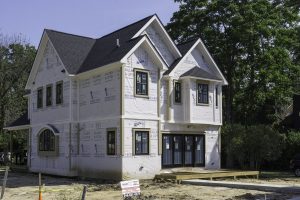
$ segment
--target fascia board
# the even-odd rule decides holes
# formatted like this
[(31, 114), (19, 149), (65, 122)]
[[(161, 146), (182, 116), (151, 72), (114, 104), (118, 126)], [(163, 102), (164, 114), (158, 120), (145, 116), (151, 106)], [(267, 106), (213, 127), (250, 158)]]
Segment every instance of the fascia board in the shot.
[(29, 129), (30, 127), (30, 125), (22, 125), (20, 126), (6, 127), (3, 128), (3, 130), (14, 131), (14, 130), (18, 130)]
[(25, 88), (26, 89), (31, 89), (32, 83), (35, 76), (38, 70), (38, 67), (41, 61), (46, 45), (49, 40), (49, 38), (44, 29), (39, 45), (38, 46), (37, 52), (32, 66)]
[(163, 25), (162, 24), (162, 23), (156, 15), (154, 15), (138, 32), (131, 38), (134, 38), (140, 36), (153, 21), (156, 20), (156, 21), (165, 35), (169, 41), (171, 45), (175, 51), (177, 55), (177, 58), (182, 57), (181, 53), (180, 52), (176, 46), (174, 42), (166, 31)]
[(178, 78), (182, 80), (187, 79), (192, 79), (201, 80), (215, 82), (224, 82), (222, 80), (212, 79), (206, 78), (196, 77), (190, 76), (186, 76), (184, 77)]
[(63, 67), (65, 71), (67, 76), (71, 75), (73, 75), (69, 73), (65, 66), (65, 65), (61, 59), (56, 49), (55, 48), (55, 47), (52, 42), (50, 38), (49, 41), (51, 44), (54, 50), (56, 55), (58, 56), (59, 60), (63, 65)]
[(177, 64), (169, 74), (168, 76), (174, 76), (174, 72), (179, 65), (184, 61), (187, 56), (188, 55), (193, 51), (195, 47), (199, 44), (200, 40), (199, 38), (194, 44), (188, 51), (180, 60)]
[(127, 62), (127, 58), (133, 54), (143, 43), (146, 43), (147, 45), (151, 50), (157, 58), (161, 64), (163, 70), (167, 70), (168, 69), (166, 64), (165, 62), (157, 51), (153, 46), (153, 45), (150, 41), (147, 36), (143, 36), (143, 37), (129, 52), (122, 58), (120, 62), (122, 63), (126, 63)]
[(201, 47), (203, 48), (208, 57), (211, 61), (213, 65), (221, 76), (223, 80), (223, 84), (226, 85), (228, 85), (228, 83), (224, 76), (218, 67), (214, 60), (209, 52), (201, 39), (199, 37)]

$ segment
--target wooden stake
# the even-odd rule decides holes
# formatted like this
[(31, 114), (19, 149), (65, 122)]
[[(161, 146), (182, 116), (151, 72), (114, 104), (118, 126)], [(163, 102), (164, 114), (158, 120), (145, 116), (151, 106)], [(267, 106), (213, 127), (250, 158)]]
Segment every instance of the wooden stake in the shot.
[(42, 184), (41, 173), (39, 173), (39, 200), (42, 200)]
[(86, 193), (87, 189), (87, 186), (85, 184), (83, 188), (82, 196), (81, 200), (85, 200)]
[(9, 166), (6, 166), (5, 175), (4, 176), (2, 188), (1, 192), (1, 196), (0, 199), (3, 199), (4, 194), (7, 180), (8, 174)]

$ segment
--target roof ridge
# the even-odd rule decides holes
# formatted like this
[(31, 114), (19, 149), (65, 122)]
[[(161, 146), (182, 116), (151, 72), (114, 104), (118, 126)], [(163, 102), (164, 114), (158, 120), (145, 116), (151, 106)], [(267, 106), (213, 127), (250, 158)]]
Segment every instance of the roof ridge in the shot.
[(101, 39), (110, 35), (112, 35), (112, 34), (124, 29), (128, 28), (128, 27), (136, 24), (148, 18), (150, 19), (151, 18), (154, 16), (156, 16), (156, 14), (152, 14), (152, 15), (146, 17), (142, 19), (132, 23), (116, 30), (105, 35), (99, 38), (96, 39)]
[(77, 37), (85, 38), (95, 40), (97, 39), (86, 36), (78, 35), (70, 33), (68, 33), (64, 32), (51, 29), (43, 29), (46, 31), (56, 32), (57, 33), (69, 35)]

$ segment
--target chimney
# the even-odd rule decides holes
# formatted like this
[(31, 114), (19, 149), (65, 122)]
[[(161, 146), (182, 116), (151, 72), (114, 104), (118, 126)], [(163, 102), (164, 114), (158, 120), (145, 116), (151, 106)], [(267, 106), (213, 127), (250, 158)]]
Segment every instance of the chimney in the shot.
[(120, 43), (119, 39), (116, 39), (116, 43), (117, 47), (120, 47)]

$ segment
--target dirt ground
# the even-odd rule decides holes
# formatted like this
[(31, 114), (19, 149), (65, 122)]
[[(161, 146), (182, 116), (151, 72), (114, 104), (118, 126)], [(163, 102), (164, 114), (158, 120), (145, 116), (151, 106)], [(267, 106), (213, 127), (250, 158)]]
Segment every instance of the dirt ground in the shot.
[[(269, 199), (283, 200), (297, 197), (295, 195), (289, 194), (274, 193), (251, 190), (235, 189), (220, 187), (207, 187), (203, 186), (181, 185), (168, 182), (160, 183), (156, 183), (150, 180), (140, 180), (142, 196), (136, 199), (146, 199), (150, 200), (159, 199), (174, 199), (203, 200), (201, 199), (214, 200), (224, 199), (227, 200), (248, 200)], [(42, 182), (44, 184), (42, 196), (44, 200), (75, 200), (81, 198), (83, 186), (87, 184), (88, 190), (86, 196), (86, 200), (110, 199), (122, 199), (120, 187), (118, 183), (107, 182), (103, 182), (93, 180), (85, 181), (74, 179), (51, 176), (43, 176)], [(9, 200), (17, 200), (38, 199), (38, 178), (37, 174), (9, 172), (6, 191), (5, 189), (4, 199)], [(300, 185), (300, 178), (285, 175), (281, 177), (264, 177), (260, 180), (250, 179), (241, 179), (238, 181), (247, 182), (274, 183), (279, 184)]]

